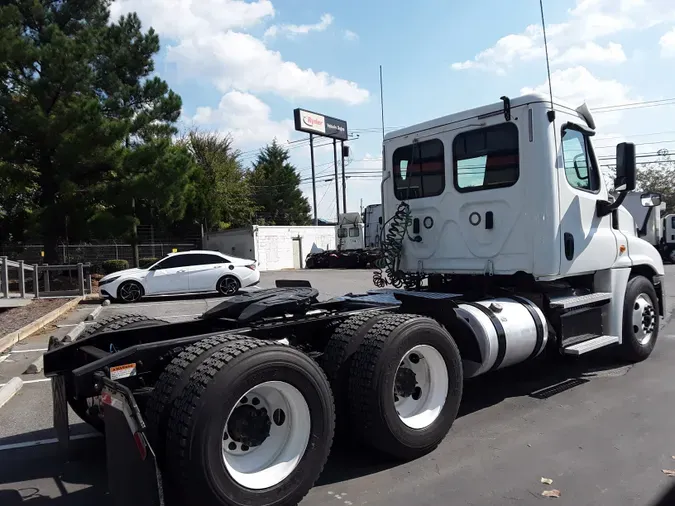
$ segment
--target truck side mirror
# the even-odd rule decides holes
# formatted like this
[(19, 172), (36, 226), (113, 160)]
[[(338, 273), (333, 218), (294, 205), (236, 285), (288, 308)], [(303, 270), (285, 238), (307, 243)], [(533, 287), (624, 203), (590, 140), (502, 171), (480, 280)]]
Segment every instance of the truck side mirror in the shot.
[(660, 205), (662, 200), (661, 194), (657, 193), (643, 193), (641, 196), (641, 205), (645, 207), (656, 207)]
[(617, 145), (616, 150), (616, 177), (614, 183), (615, 190), (622, 192), (628, 192), (635, 189), (636, 177), (636, 167), (635, 144), (623, 142)]

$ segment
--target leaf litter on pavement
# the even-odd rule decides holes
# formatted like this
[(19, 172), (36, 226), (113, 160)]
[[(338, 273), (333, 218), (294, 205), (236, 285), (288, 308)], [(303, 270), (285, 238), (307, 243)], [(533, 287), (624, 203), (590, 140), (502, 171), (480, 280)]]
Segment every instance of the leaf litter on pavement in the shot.
[(561, 496), (561, 492), (559, 490), (553, 489), (551, 490), (546, 490), (542, 492), (542, 496), (547, 497), (555, 498), (559, 498)]

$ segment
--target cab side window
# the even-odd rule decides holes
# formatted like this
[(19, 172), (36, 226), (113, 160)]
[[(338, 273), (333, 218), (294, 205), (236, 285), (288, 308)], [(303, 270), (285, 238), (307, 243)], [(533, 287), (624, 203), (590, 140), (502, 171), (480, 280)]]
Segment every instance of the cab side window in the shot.
[(564, 168), (567, 181), (574, 188), (591, 192), (597, 192), (600, 188), (600, 183), (599, 172), (593, 160), (590, 144), (588, 137), (579, 131), (567, 128), (563, 131), (562, 140), (562, 151), (564, 163)]

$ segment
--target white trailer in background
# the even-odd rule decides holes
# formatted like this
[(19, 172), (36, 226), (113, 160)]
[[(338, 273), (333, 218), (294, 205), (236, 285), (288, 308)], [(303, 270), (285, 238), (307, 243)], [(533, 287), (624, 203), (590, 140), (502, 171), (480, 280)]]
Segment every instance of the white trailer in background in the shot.
[(334, 250), (336, 246), (336, 235), (334, 226), (263, 226), (253, 225), (253, 226), (219, 232), (210, 234), (205, 240), (205, 247), (229, 255), (255, 259), (260, 271), (291, 269), (300, 269), (305, 268), (305, 259), (308, 254), (329, 250)]

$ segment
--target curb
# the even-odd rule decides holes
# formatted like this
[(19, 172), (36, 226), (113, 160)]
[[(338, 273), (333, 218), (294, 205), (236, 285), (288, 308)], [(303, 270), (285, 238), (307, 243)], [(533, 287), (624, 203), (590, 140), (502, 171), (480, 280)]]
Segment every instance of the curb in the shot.
[(62, 342), (69, 343), (77, 339), (78, 336), (83, 332), (87, 325), (83, 322), (81, 322), (74, 327), (74, 328), (69, 331), (63, 339)]
[(94, 309), (85, 319), (85, 321), (91, 321), (96, 319), (102, 310), (104, 305), (100, 305)]
[(0, 408), (10, 400), (14, 395), (20, 391), (23, 385), (22, 379), (18, 377), (13, 377), (9, 382), (2, 387), (0, 387)]
[(43, 359), (43, 355), (40, 355), (40, 357), (33, 361), (28, 367), (25, 371), (24, 374), (37, 374), (43, 371), (44, 366)]
[(75, 307), (81, 302), (82, 296), (77, 296), (60, 307), (50, 312), (18, 330), (10, 333), (0, 338), (0, 352), (4, 351), (20, 341), (31, 335), (47, 325)]

